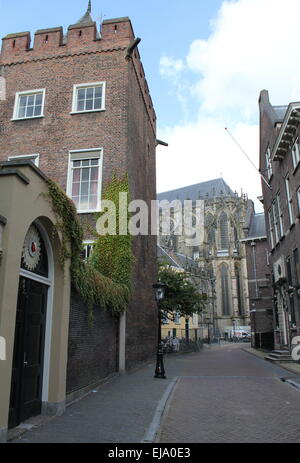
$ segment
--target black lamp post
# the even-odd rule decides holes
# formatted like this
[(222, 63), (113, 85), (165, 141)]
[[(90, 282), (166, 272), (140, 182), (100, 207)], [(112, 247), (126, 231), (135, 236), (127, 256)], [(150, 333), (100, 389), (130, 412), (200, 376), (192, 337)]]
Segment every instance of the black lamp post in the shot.
[(157, 353), (157, 357), (155, 373), (155, 378), (166, 378), (165, 373), (165, 371), (163, 361), (163, 351), (161, 339), (161, 311), (159, 305), (159, 301), (163, 299), (164, 297), (165, 290), (166, 286), (164, 283), (159, 282), (157, 283), (152, 285), (155, 291), (155, 298), (157, 302), (158, 314), (158, 338)]

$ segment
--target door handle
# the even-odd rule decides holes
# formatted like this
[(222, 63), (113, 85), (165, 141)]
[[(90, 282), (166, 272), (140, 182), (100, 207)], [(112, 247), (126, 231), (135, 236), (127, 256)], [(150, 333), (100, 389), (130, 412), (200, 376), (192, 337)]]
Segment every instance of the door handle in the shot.
[(26, 359), (26, 352), (24, 352), (23, 365), (26, 366), (28, 365), (28, 361)]

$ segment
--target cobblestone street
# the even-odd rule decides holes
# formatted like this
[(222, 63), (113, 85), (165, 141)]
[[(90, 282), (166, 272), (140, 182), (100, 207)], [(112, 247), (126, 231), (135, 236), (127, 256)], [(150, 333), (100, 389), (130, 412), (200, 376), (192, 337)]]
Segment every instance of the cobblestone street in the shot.
[(280, 378), (286, 378), (293, 375), (288, 371), (255, 356), (243, 350), (243, 344), (224, 344), (205, 348), (200, 354), (194, 353), (177, 359), (176, 364), (172, 363), (168, 372), (168, 364), (166, 360), (166, 369), (169, 375), (175, 367), (179, 378), (168, 405), (158, 439), (159, 443), (173, 443), (177, 442), (192, 443), (271, 443), (280, 442), (293, 443), (300, 442), (300, 390), (286, 383), (282, 382)]

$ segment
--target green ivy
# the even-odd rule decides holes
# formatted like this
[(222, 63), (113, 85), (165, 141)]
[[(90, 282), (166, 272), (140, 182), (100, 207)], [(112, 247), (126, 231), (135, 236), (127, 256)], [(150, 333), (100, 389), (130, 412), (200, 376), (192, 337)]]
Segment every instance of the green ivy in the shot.
[[(82, 260), (81, 255), (83, 248), (83, 230), (78, 218), (76, 208), (74, 204), (57, 184), (51, 180), (48, 180), (48, 189), (51, 200), (53, 210), (57, 219), (56, 228), (61, 233), (62, 243), (60, 254), (60, 261), (62, 266), (69, 257), (71, 260), (71, 277), (72, 283), (77, 291), (88, 306), (89, 320), (92, 321), (93, 317), (93, 309), (96, 304), (105, 309), (107, 308), (111, 310), (113, 314), (124, 312), (127, 308), (130, 297), (130, 292), (127, 285), (123, 284), (120, 279), (114, 280), (105, 275), (96, 268), (91, 261), (87, 263)], [(106, 252), (105, 248), (99, 249), (98, 247), (98, 252), (105, 254)]]
[[(95, 243), (91, 261), (94, 267), (104, 275), (114, 281), (127, 287), (131, 291), (132, 275), (132, 268), (134, 260), (132, 252), (132, 239), (129, 233), (124, 234), (119, 234), (120, 230), (119, 226), (120, 208), (119, 193), (126, 193), (128, 202), (130, 201), (129, 194), (129, 190), (128, 177), (118, 178), (115, 174), (107, 186), (103, 194), (103, 199), (112, 201), (116, 209), (116, 235), (111, 235), (107, 234), (99, 235)], [(108, 215), (109, 211), (106, 207), (102, 212), (96, 215), (97, 220), (104, 214)], [(126, 227), (128, 228), (129, 217), (130, 218), (127, 207)]]

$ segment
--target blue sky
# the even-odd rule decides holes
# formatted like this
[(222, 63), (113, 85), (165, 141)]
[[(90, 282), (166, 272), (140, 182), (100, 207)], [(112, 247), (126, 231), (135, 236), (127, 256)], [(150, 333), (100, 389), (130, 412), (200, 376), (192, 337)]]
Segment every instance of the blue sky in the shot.
[[(284, 104), (300, 100), (300, 89), (298, 21), (300, 14), (300, 1), (296, 0), (187, 0), (142, 1), (132, 0), (92, 0), (92, 14), (95, 20), (126, 16), (131, 18), (136, 36), (143, 38), (139, 48), (158, 119), (158, 137), (170, 143), (168, 148), (158, 147), (157, 152), (157, 190), (163, 191), (223, 176), (232, 189), (245, 192), (255, 201), (257, 210), (262, 209), (255, 197), (261, 194), (259, 176), (223, 128), (228, 128), (258, 167), (258, 93), (265, 88), (269, 91), (272, 104)], [(62, 25), (66, 29), (83, 15), (87, 7), (87, 0), (74, 0), (43, 2), (39, 0), (15, 1), (0, 0), (0, 28), (2, 37), (9, 33), (30, 30), (33, 38), (35, 30)]]
[[(221, 3), (221, 0), (168, 0), (160, 1), (156, 0), (148, 1), (126, 0), (92, 0), (92, 16), (99, 23), (100, 18), (107, 19), (126, 16), (130, 16), (136, 36), (142, 39), (139, 48), (157, 115), (162, 125), (174, 124), (183, 118), (179, 103), (172, 93), (169, 82), (160, 75), (159, 68), (159, 62), (162, 55), (174, 55), (184, 57), (189, 46), (195, 37), (207, 38), (209, 31), (209, 21), (216, 12)], [(38, 0), (15, 0), (11, 3), (7, 0), (0, 0), (1, 13), (0, 22), (1, 38), (10, 32), (30, 31), (33, 40), (35, 30), (63, 25), (65, 31), (69, 25), (74, 23), (86, 12), (88, 0), (68, 0), (62, 1), (56, 0), (42, 2)]]

